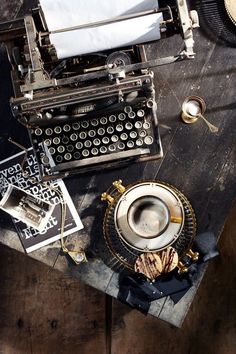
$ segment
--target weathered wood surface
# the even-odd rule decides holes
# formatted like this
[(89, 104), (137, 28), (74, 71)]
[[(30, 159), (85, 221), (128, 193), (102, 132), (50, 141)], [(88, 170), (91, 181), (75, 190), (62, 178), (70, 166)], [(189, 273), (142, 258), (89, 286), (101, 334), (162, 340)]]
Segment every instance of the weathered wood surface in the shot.
[[(78, 235), (69, 238), (67, 243), (80, 242), (89, 246), (89, 263), (78, 267), (72, 264), (65, 256), (61, 255), (59, 242), (32, 253), (30, 256), (54, 268), (84, 281), (88, 284), (116, 297), (118, 291), (117, 284), (117, 275), (109, 267), (113, 262), (105, 246), (102, 235), (102, 219), (105, 207), (100, 201), (100, 194), (109, 187), (112, 181), (119, 178), (123, 179), (125, 185), (141, 179), (158, 179), (172, 184), (183, 191), (190, 200), (195, 210), (198, 223), (198, 231), (213, 230), (219, 237), (225, 220), (236, 194), (235, 175), (235, 139), (236, 134), (235, 115), (236, 103), (235, 99), (236, 87), (236, 78), (234, 74), (234, 69), (236, 53), (234, 48), (222, 46), (204, 36), (202, 32), (195, 30), (195, 42), (196, 59), (155, 69), (156, 98), (158, 105), (159, 121), (164, 152), (164, 156), (162, 160), (140, 164), (134, 164), (127, 167), (110, 171), (100, 170), (94, 175), (86, 175), (74, 177), (66, 180), (66, 184), (82, 219), (85, 227), (84, 231)], [(20, 142), (25, 142), (24, 132), (11, 117), (8, 102), (11, 92), (9, 72), (6, 68), (6, 60), (2, 53), (0, 89), (1, 93), (1, 159), (16, 152), (15, 148), (6, 143), (9, 134)], [(175, 325), (180, 326), (195, 295), (205, 269), (203, 268), (194, 286), (183, 299), (177, 305), (173, 306), (169, 299), (162, 299), (153, 304), (150, 311), (156, 316)], [(181, 122), (179, 116), (183, 100), (192, 93), (201, 96), (206, 100), (207, 106), (206, 116), (213, 123), (219, 127), (219, 133), (211, 134), (204, 122), (200, 121), (193, 125), (187, 125)], [(176, 36), (147, 46), (147, 50), (149, 58), (174, 54), (180, 50), (182, 43), (180, 37)], [(2, 243), (18, 250), (23, 251), (21, 245), (10, 223), (10, 219), (1, 215), (2, 230), (0, 238)]]

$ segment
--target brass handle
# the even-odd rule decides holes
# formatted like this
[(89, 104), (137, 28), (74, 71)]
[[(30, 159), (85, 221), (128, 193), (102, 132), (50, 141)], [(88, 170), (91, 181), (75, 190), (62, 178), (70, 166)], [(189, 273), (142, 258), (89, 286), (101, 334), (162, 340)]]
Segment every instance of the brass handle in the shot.
[(184, 273), (188, 272), (188, 269), (180, 260), (177, 265), (177, 266), (179, 269), (179, 273)]
[(101, 196), (101, 200), (103, 201), (107, 201), (110, 205), (111, 204), (114, 202), (114, 198), (110, 195), (108, 193), (104, 192)]
[(122, 180), (118, 180), (113, 182), (113, 186), (122, 194), (126, 191), (126, 189), (122, 184)]
[(185, 254), (193, 260), (193, 261), (197, 261), (199, 258), (199, 253), (197, 252), (193, 252), (191, 249)]

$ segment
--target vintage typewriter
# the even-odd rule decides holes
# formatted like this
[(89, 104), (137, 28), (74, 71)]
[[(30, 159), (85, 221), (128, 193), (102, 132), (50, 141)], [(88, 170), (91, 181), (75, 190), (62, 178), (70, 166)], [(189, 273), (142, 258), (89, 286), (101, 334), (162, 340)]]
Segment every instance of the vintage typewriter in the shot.
[[(42, 180), (67, 176), (75, 173), (89, 171), (97, 168), (114, 166), (135, 161), (145, 161), (162, 157), (162, 149), (158, 126), (155, 92), (151, 68), (184, 59), (194, 57), (192, 28), (199, 26), (196, 12), (189, 11), (185, 0), (158, 1), (154, 0), (121, 0), (113, 2), (106, 0), (99, 1), (99, 9), (94, 0), (73, 2), (41, 0), (39, 8), (35, 9), (23, 19), (12, 21), (1, 25), (0, 40), (5, 42), (12, 67), (12, 79), (14, 90), (14, 96), (11, 100), (13, 116), (27, 128), (38, 163)], [(184, 51), (171, 57), (147, 60), (144, 44), (176, 33), (182, 35), (184, 42)]]

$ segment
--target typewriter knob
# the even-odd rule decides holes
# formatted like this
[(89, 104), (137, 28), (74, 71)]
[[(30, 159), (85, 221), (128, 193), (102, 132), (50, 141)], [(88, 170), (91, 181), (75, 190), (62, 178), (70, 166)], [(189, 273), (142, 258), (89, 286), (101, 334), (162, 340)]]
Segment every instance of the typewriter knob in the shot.
[(188, 269), (180, 260), (177, 265), (178, 269), (179, 267), (179, 271), (180, 275), (182, 273), (187, 273), (188, 271)]
[(119, 181), (115, 181), (114, 180), (113, 185), (122, 195), (126, 190), (126, 189), (122, 184), (122, 180), (117, 180)]
[(107, 201), (109, 203), (107, 204), (112, 204), (114, 202), (114, 198), (110, 195), (108, 193), (104, 192), (101, 197), (102, 202), (103, 201)]
[(199, 258), (199, 253), (197, 252), (193, 252), (190, 248), (189, 251), (185, 254), (189, 257), (194, 261), (197, 261)]

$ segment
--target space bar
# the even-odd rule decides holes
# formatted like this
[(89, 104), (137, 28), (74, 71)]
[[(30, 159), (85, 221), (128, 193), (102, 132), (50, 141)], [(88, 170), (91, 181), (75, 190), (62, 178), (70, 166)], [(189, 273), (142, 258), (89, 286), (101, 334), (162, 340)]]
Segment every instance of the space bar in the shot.
[(113, 153), (107, 155), (96, 157), (87, 158), (79, 161), (75, 161), (67, 162), (51, 167), (52, 172), (67, 170), (79, 167), (101, 163), (124, 158), (128, 158), (136, 156), (150, 153), (150, 149), (148, 148), (140, 148), (138, 149), (130, 150), (121, 152)]

